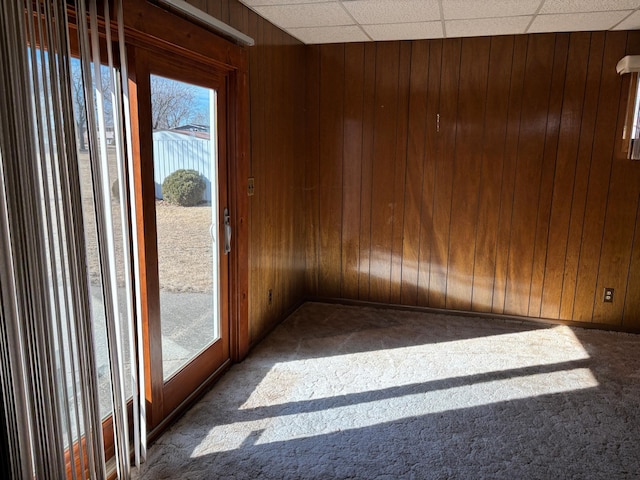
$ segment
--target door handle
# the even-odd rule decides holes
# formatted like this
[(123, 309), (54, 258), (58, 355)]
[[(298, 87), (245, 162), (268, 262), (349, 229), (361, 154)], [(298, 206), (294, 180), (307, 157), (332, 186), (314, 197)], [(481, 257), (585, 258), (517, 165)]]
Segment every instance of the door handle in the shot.
[(230, 223), (230, 217), (229, 213), (228, 208), (224, 208), (224, 254), (226, 255), (230, 253), (231, 249), (231, 243), (232, 231)]

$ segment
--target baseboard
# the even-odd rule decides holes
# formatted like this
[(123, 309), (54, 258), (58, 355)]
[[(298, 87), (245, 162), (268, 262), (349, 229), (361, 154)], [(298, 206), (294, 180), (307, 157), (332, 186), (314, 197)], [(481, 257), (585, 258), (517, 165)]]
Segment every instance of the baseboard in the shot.
[(310, 296), (303, 303), (310, 302), (314, 302), (334, 304), (350, 306), (360, 306), (383, 309), (388, 309), (429, 313), (491, 319), (498, 319), (528, 323), (548, 325), (562, 325), (582, 328), (638, 334), (640, 333), (640, 328), (635, 328), (599, 323), (584, 322), (521, 316), (494, 313), (478, 312), (419, 306), (410, 306), (398, 304), (387, 304), (383, 303), (350, 299), (338, 298), (329, 298)]

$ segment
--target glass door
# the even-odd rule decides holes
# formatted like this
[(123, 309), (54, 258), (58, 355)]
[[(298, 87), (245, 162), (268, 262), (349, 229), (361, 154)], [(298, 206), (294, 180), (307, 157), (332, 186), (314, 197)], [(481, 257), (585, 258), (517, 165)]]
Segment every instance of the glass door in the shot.
[(144, 83), (138, 77), (138, 87), (143, 215), (146, 219), (143, 226), (145, 265), (146, 318), (149, 386), (147, 390), (150, 426), (155, 427), (215, 376), (229, 362), (229, 258), (230, 228), (227, 209), (226, 82), (222, 73), (178, 59), (138, 50), (136, 54), (137, 76), (144, 75)]
[(221, 244), (219, 229), (217, 139), (216, 133), (217, 101), (217, 90), (151, 74), (151, 97), (153, 132), (153, 154), (156, 206), (156, 217), (162, 346), (162, 368), (164, 382), (169, 380), (220, 338), (220, 252), (214, 247)]

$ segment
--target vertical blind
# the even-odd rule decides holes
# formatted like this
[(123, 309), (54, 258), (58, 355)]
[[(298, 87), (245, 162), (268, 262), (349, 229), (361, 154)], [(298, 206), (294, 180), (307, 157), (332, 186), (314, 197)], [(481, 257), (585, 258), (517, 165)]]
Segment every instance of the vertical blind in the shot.
[[(13, 478), (107, 478), (107, 467), (115, 469), (118, 478), (130, 478), (132, 453), (136, 466), (145, 458), (144, 388), (139, 317), (139, 278), (136, 267), (135, 208), (133, 200), (127, 78), (121, 3), (117, 1), (11, 0), (0, 3), (0, 187), (0, 382), (9, 456), (7, 464)], [(133, 410), (133, 446), (129, 441), (127, 405), (130, 397)], [(110, 414), (114, 438), (103, 439), (103, 419)], [(110, 466), (105, 460), (104, 442), (113, 442), (115, 454)], [(70, 30), (68, 12), (74, 13), (75, 28)], [(70, 31), (77, 32), (77, 41), (71, 42)], [(79, 51), (71, 52), (71, 45), (79, 45)]]

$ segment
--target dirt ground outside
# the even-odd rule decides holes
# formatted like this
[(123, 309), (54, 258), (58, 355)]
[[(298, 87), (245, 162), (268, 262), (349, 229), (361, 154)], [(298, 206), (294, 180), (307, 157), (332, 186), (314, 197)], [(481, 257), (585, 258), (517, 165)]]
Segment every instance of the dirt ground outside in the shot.
[[(211, 205), (202, 205), (194, 207), (182, 207), (169, 204), (160, 200), (156, 200), (156, 217), (158, 236), (159, 277), (161, 290), (175, 292), (211, 292), (213, 283), (212, 260), (213, 247), (209, 231), (211, 223)], [(79, 156), (79, 165), (82, 194), (82, 202), (89, 274), (91, 282), (95, 284), (100, 282), (99, 258), (90, 164), (88, 152), (81, 152)], [(116, 243), (116, 262), (118, 281), (120, 285), (124, 285), (124, 270), (121, 213), (119, 202), (112, 196), (111, 202), (114, 234)], [(109, 185), (113, 184), (117, 177), (117, 169), (114, 150), (109, 150)]]
[(156, 216), (158, 235), (159, 276), (161, 289), (174, 292), (211, 292), (213, 283), (212, 259), (213, 251), (212, 240), (209, 233), (212, 221), (210, 204), (192, 207), (182, 207), (169, 204), (163, 201), (156, 201)]

